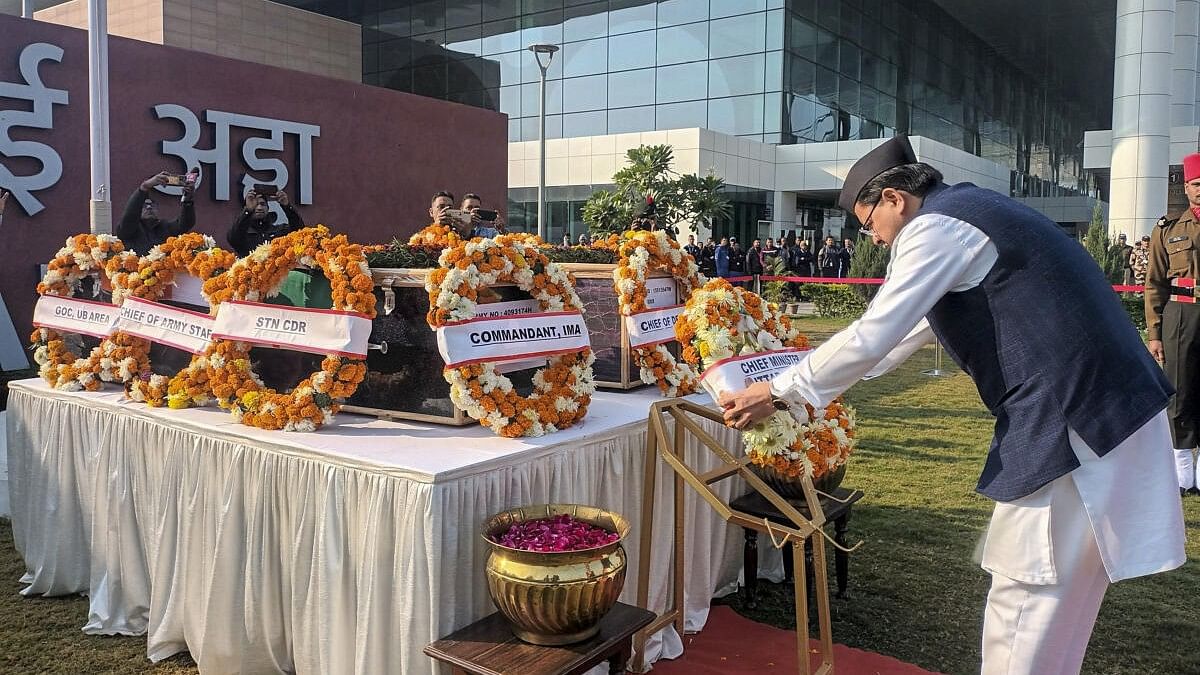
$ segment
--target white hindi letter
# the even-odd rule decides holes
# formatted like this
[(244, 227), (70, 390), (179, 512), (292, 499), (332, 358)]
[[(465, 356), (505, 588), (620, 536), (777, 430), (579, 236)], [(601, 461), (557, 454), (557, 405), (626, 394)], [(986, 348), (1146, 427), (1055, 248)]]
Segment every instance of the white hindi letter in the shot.
[[(200, 140), (201, 126), (199, 119), (186, 107), (175, 104), (158, 104), (153, 108), (158, 119), (177, 119), (183, 127), (183, 135), (173, 140), (163, 140), (161, 144), (161, 152), (166, 155), (180, 158), (186, 168), (199, 167), (203, 162), (214, 166), (213, 182), (215, 200), (226, 202), (229, 198), (229, 128), (227, 124), (217, 124), (214, 130), (214, 144), (212, 148), (203, 150), (196, 147)], [(181, 188), (159, 188), (164, 192), (177, 195), (181, 193)]]
[(15, 127), (53, 129), (53, 104), (67, 105), (69, 96), (66, 90), (49, 88), (44, 85), (39, 74), (41, 61), (50, 60), (61, 63), (64, 52), (62, 48), (46, 43), (31, 43), (24, 48), (19, 57), (19, 69), (26, 84), (0, 82), (0, 99), (26, 100), (32, 103), (32, 111), (18, 110), (0, 110), (0, 156), (6, 158), (29, 157), (39, 162), (42, 167), (37, 173), (23, 176), (16, 176), (0, 163), (0, 187), (11, 192), (28, 215), (32, 216), (44, 209), (44, 205), (31, 193), (55, 185), (61, 177), (63, 168), (61, 158), (57, 151), (49, 145), (33, 141), (13, 141), (10, 136), (10, 130)]

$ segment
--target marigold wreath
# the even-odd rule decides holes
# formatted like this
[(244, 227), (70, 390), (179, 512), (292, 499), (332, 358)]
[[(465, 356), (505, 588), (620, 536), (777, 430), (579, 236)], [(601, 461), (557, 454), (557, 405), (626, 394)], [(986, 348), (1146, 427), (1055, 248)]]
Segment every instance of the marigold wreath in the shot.
[[(109, 259), (105, 269), (113, 283), (113, 303), (119, 306), (130, 296), (155, 301), (163, 299), (179, 274), (189, 274), (204, 282), (222, 274), (234, 264), (236, 256), (231, 252), (218, 248), (212, 237), (196, 233), (188, 233), (167, 239), (163, 244), (153, 247), (143, 258), (128, 250)], [(195, 355), (183, 370), (171, 377), (150, 373), (151, 364), (148, 357), (144, 369), (126, 382), (126, 396), (154, 407), (168, 406), (175, 409), (205, 405), (211, 398), (208, 386), (208, 359), (206, 355)], [(118, 332), (108, 340), (145, 341)]]
[[(654, 271), (668, 272), (679, 285), (679, 289), (685, 298), (704, 284), (705, 280), (693, 258), (661, 230), (626, 232), (621, 239), (618, 248), (619, 259), (613, 275), (621, 316), (629, 316), (647, 309), (647, 280)], [(665, 396), (672, 397), (686, 395), (695, 392), (699, 382), (697, 371), (686, 362), (677, 361), (664, 344), (633, 348), (631, 357), (639, 368), (641, 380), (647, 384), (657, 384)]]
[[(107, 359), (119, 358), (114, 369), (100, 370), (101, 354), (99, 346), (86, 358), (74, 352), (59, 333), (51, 329), (38, 327), (32, 332), (31, 341), (40, 376), (54, 388), (71, 391), (83, 389), (93, 391), (99, 390), (104, 380), (110, 380), (115, 372), (118, 376), (125, 372), (131, 376), (139, 366), (138, 354), (125, 348), (108, 354)], [(81, 288), (83, 279), (89, 276), (103, 274), (105, 266), (110, 258), (123, 252), (124, 244), (112, 235), (80, 234), (69, 238), (49, 263), (47, 273), (37, 287), (38, 294), (72, 298)]]
[[(281, 393), (265, 386), (253, 371), (249, 358), (250, 345), (243, 342), (215, 339), (207, 352), (210, 389), (220, 406), (229, 410), (240, 423), (265, 429), (291, 431), (312, 431), (329, 422), (340, 408), (339, 400), (351, 396), (366, 374), (365, 361), (331, 354), (325, 357), (319, 370), (302, 381), (289, 393)], [(358, 313), (374, 319), (376, 302), (371, 275), (360, 245), (350, 243), (344, 235), (332, 236), (324, 225), (300, 230), (261, 245), (244, 258), (238, 260), (223, 274), (204, 283), (204, 291), (214, 307), (228, 300), (256, 301), (276, 295), (290, 270), (299, 266), (322, 270), (331, 283), (333, 309)]]
[[(736, 356), (789, 347), (807, 350), (808, 341), (775, 306), (766, 303), (756, 294), (733, 286), (725, 279), (714, 279), (691, 295), (676, 325), (676, 333), (684, 348), (683, 357), (696, 368), (705, 369), (722, 360)], [(839, 397), (823, 410), (817, 410), (806, 403), (806, 419), (802, 420), (787, 412), (777, 412), (743, 433), (743, 442), (751, 463), (790, 478), (810, 477), (818, 481), (845, 464), (855, 444), (855, 412)]]
[[(450, 396), (453, 402), (470, 416), (503, 437), (538, 436), (568, 427), (584, 417), (595, 389), (592, 367), (594, 356), (590, 348), (577, 352), (551, 357), (547, 366), (537, 371), (533, 377), (534, 391), (529, 397), (522, 397), (514, 390), (512, 382), (490, 363), (447, 368), (442, 373), (451, 386)], [(441, 267), (429, 273), (426, 284), (430, 307), (426, 321), (435, 329), (449, 323), (473, 318), (480, 293), (497, 283), (512, 283), (538, 301), (543, 311), (582, 311), (582, 304), (574, 289), (574, 281), (571, 275), (549, 260), (539, 249), (512, 235), (501, 235), (495, 238), (472, 241), (444, 251), (439, 260)]]

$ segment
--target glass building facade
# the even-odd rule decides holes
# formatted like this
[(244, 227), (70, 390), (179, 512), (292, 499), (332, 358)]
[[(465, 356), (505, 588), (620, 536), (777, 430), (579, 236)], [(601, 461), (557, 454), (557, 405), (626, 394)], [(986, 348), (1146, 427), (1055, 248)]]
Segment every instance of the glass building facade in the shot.
[(924, 136), (1002, 164), (1012, 171), (1011, 193), (1017, 197), (1075, 195), (1088, 187), (1080, 165), (1084, 110), (1056, 96), (1047, 73), (1034, 77), (1011, 64), (930, 0), (294, 0), (287, 4), (361, 23), (363, 30), (363, 80), (367, 83), (497, 110), (509, 115), (509, 141), (537, 140), (539, 69), (527, 45), (548, 42), (561, 46), (547, 75), (547, 136), (551, 138), (694, 127), (780, 144), (888, 137), (899, 131)]

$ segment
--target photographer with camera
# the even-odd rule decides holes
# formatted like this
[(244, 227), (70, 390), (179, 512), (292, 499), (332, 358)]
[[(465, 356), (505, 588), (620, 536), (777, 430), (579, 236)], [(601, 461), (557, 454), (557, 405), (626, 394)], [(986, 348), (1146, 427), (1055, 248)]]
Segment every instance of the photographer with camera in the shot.
[[(114, 234), (122, 241), (126, 249), (143, 256), (153, 247), (164, 242), (170, 237), (186, 233), (194, 227), (195, 219), (193, 196), (199, 173), (198, 169), (193, 168), (187, 174), (181, 175), (163, 171), (145, 180), (129, 198)], [(181, 187), (180, 213), (177, 219), (172, 221), (161, 221), (152, 193), (157, 186), (168, 186)]]
[[(270, 185), (257, 185), (246, 194), (244, 207), (227, 234), (227, 241), (239, 257), (244, 257), (260, 245), (277, 237), (285, 235), (305, 227), (304, 221), (297, 210), (291, 204), (287, 194)], [(287, 218), (287, 223), (276, 225), (277, 214), (270, 210), (269, 201), (276, 201)]]
[[(433, 196), (429, 210), (429, 215), (433, 223), (451, 227), (462, 237), (469, 240), (478, 237), (487, 238), (496, 237), (500, 231), (478, 215), (486, 215), (496, 212), (488, 212), (478, 209), (474, 211), (455, 208), (455, 198), (452, 192), (440, 191)], [(478, 195), (469, 194), (462, 204), (479, 204)]]
[(483, 236), (488, 237), (506, 233), (505, 223), (498, 211), (483, 209), (481, 197), (474, 193), (466, 193), (460, 206), (460, 210), (471, 214), (471, 222), (473, 230), (484, 230), (488, 229), (495, 230), (494, 234), (486, 235), (482, 234), (473, 236)]

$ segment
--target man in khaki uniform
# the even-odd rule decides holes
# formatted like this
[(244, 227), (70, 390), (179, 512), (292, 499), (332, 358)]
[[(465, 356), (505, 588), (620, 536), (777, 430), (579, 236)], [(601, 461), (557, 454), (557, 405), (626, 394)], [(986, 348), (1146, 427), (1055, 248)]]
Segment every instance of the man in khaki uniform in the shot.
[(1176, 469), (1181, 493), (1199, 494), (1196, 462), (1193, 455), (1200, 439), (1200, 306), (1197, 302), (1196, 281), (1200, 276), (1200, 154), (1191, 154), (1184, 159), (1184, 188), (1189, 204), (1178, 219), (1161, 219), (1150, 236), (1149, 268), (1145, 285), (1145, 308), (1150, 352), (1162, 365), (1176, 392), (1168, 407), (1176, 462)]

